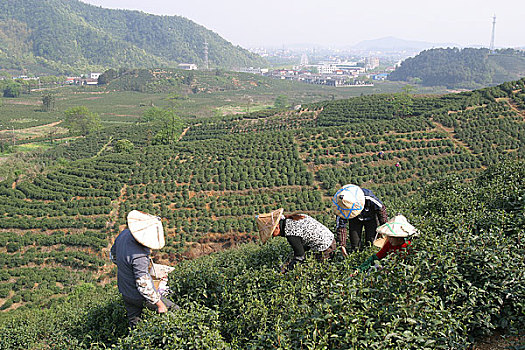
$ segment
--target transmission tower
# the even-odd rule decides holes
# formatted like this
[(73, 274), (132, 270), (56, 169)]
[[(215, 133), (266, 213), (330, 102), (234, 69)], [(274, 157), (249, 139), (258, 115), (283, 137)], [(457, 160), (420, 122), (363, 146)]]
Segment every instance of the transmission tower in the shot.
[(495, 47), (494, 40), (495, 42), (495, 29), (496, 21), (496, 17), (494, 14), (493, 19), (492, 32), (490, 45), (489, 50), (490, 48), (491, 53), (494, 53)]
[(208, 51), (208, 44), (206, 40), (205, 39), (204, 46), (204, 60), (205, 70), (209, 70), (209, 66)]

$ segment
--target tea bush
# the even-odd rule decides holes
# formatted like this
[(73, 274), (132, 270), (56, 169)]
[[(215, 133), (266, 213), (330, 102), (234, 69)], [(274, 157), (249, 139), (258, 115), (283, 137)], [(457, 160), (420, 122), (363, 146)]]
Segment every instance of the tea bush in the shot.
[(404, 258), (391, 254), (368, 272), (350, 278), (355, 268), (375, 250), (371, 248), (343, 259), (339, 256), (328, 262), (318, 262), (312, 258), (285, 275), (279, 273), (279, 267), (292, 251), (285, 240), (277, 237), (264, 246), (251, 243), (235, 249), (178, 264), (170, 276), (171, 298), (182, 308), (163, 316), (147, 311), (143, 322), (131, 332), (127, 333), (124, 307), (114, 286), (102, 288), (86, 284), (79, 286), (67, 297), (49, 302), (43, 310), (23, 308), (0, 316), (1, 349), (49, 348), (54, 349), (98, 349), (110, 347), (118, 349), (372, 349), (467, 349), (477, 337), (491, 334), (496, 330), (505, 333), (518, 333), (525, 328), (525, 284), (524, 239), (525, 165), (523, 161), (503, 163), (486, 171), (468, 184), (451, 177), (426, 187), (419, 195), (397, 204), (396, 209), (405, 213), (422, 234), (413, 240), (413, 252)]
[(412, 202), (406, 202), (404, 210), (421, 232), (421, 237), (414, 239), (414, 252), (404, 259), (392, 255), (381, 262), (381, 270), (353, 278), (348, 277), (353, 270), (372, 250), (328, 263), (311, 262), (284, 276), (276, 271), (289, 250), (286, 243), (277, 239), (260, 249), (254, 245), (178, 265), (171, 275), (171, 286), (179, 303), (192, 302), (218, 312), (220, 332), (232, 348), (247, 349), (275, 348), (288, 349), (337, 349), (360, 348), (385, 349), (444, 349), (467, 348), (475, 337), (489, 334), (497, 329), (516, 332), (525, 327), (525, 279), (523, 214), (524, 210), (524, 162), (504, 163), (487, 171), (472, 183), (464, 184), (452, 178), (433, 185)]
[(49, 300), (38, 309), (29, 309), (21, 308), (10, 313), (4, 313), (0, 315), (0, 349), (87, 349), (95, 349), (104, 348), (108, 345), (114, 343), (127, 333), (127, 323), (123, 304), (114, 286), (98, 287), (91, 284), (80, 284), (66, 297)]

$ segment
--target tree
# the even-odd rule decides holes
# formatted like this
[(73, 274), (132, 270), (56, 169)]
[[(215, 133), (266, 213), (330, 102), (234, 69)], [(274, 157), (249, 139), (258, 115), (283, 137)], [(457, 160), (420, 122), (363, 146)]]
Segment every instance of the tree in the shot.
[(411, 115), (413, 111), (412, 109), (413, 99), (411, 95), (410, 96), (410, 91), (414, 89), (412, 86), (408, 85), (403, 88), (404, 92), (402, 93), (393, 94), (393, 99), (392, 103), (394, 115), (399, 116), (404, 116)]
[(5, 152), (7, 153), (11, 151), (11, 146), (8, 140), (6, 139), (0, 139), (0, 153), (4, 153)]
[(84, 136), (92, 132), (97, 130), (101, 127), (100, 123), (100, 119), (99, 115), (90, 111), (87, 107), (83, 106), (79, 106), (68, 109), (64, 112), (65, 116), (64, 126), (69, 129), (70, 133)]
[(195, 79), (195, 74), (193, 72), (189, 71), (185, 76), (183, 80), (184, 84), (191, 86)]
[(285, 108), (287, 104), (287, 97), (284, 95), (280, 95), (278, 96), (277, 96), (274, 102), (274, 107), (277, 108)]
[(177, 116), (173, 110), (168, 110), (156, 107), (152, 107), (145, 112), (142, 118), (142, 121), (150, 123), (159, 125), (161, 127), (159, 132), (155, 136), (153, 142), (155, 144), (170, 144), (175, 142), (176, 138), (182, 130), (183, 126), (181, 119)]
[(411, 94), (416, 90), (414, 86), (408, 84), (406, 85), (402, 88), (404, 94), (409, 95)]
[(55, 102), (56, 100), (55, 96), (50, 93), (48, 93), (42, 96), (43, 110), (48, 112), (53, 110), (55, 106)]
[(120, 153), (130, 153), (132, 152), (134, 148), (134, 144), (130, 141), (127, 139), (121, 139), (117, 141), (115, 145), (115, 150)]
[(107, 84), (111, 82), (112, 80), (116, 79), (119, 75), (119, 73), (114, 69), (109, 69), (99, 76), (98, 80), (98, 84), (101, 85)]
[(13, 98), (19, 97), (19, 96), (21, 92), (21, 85), (18, 83), (9, 83), (4, 87), (3, 94), (4, 97)]

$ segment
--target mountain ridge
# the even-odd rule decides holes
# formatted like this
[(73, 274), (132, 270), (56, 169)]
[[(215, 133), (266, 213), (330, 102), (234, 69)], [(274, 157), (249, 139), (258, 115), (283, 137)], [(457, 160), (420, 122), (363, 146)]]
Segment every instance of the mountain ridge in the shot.
[[(158, 16), (137, 11), (108, 9), (84, 3), (77, 0), (66, 1), (62, 0), (8, 0), (0, 4), (0, 67), (22, 70), (28, 65), (36, 63), (60, 71), (66, 71), (120, 67), (141, 68), (161, 66), (175, 66), (179, 63), (194, 63), (198, 65), (204, 65), (204, 44), (208, 43), (210, 67), (227, 68), (264, 64), (264, 59), (228, 42), (212, 31), (188, 19), (178, 16)], [(21, 41), (18, 36), (9, 35), (8, 23), (16, 23), (25, 35), (30, 41)], [(23, 53), (13, 51), (13, 47), (23, 48)]]

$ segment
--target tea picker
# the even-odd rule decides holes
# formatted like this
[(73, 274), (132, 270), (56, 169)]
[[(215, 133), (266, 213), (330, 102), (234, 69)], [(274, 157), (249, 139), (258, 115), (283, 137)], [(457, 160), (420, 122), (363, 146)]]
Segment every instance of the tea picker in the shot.
[(408, 221), (404, 215), (398, 215), (393, 218), (381, 226), (377, 228), (377, 235), (373, 245), (381, 248), (379, 252), (371, 256), (357, 268), (355, 272), (350, 276), (354, 276), (369, 269), (370, 267), (374, 266), (375, 260), (380, 260), (392, 252), (398, 252), (404, 257), (410, 251), (411, 242), (407, 238), (415, 236), (419, 233)]
[(281, 272), (284, 273), (293, 269), (297, 263), (301, 263), (305, 261), (305, 253), (310, 250), (316, 253), (318, 260), (326, 260), (336, 248), (334, 234), (325, 226), (313, 218), (306, 214), (301, 214), (283, 215), (284, 209), (281, 208), (272, 212), (258, 215), (256, 219), (260, 235), (261, 243), (266, 243), (270, 238), (280, 236), (285, 237), (293, 250), (293, 257), (281, 267)]
[[(170, 308), (178, 306), (163, 296), (155, 287), (150, 269), (151, 261), (150, 257), (151, 249), (160, 249), (165, 245), (164, 232), (161, 219), (157, 217), (133, 209), (127, 216), (128, 227), (119, 234), (111, 248), (110, 255), (111, 260), (118, 266), (117, 281), (119, 291), (122, 295), (126, 309), (129, 324), (132, 329), (139, 322), (144, 306), (163, 314)], [(164, 276), (159, 273), (156, 277), (167, 277), (167, 271)]]
[(361, 250), (363, 247), (361, 236), (364, 227), (365, 233), (365, 240), (366, 244), (372, 244), (375, 236), (377, 227), (385, 223), (388, 219), (385, 205), (374, 194), (371, 190), (351, 184), (347, 184), (337, 191), (332, 199), (333, 207), (336, 214), (336, 227), (337, 241), (344, 256), (348, 255), (346, 247), (347, 245), (347, 235), (350, 234), (351, 251)]

